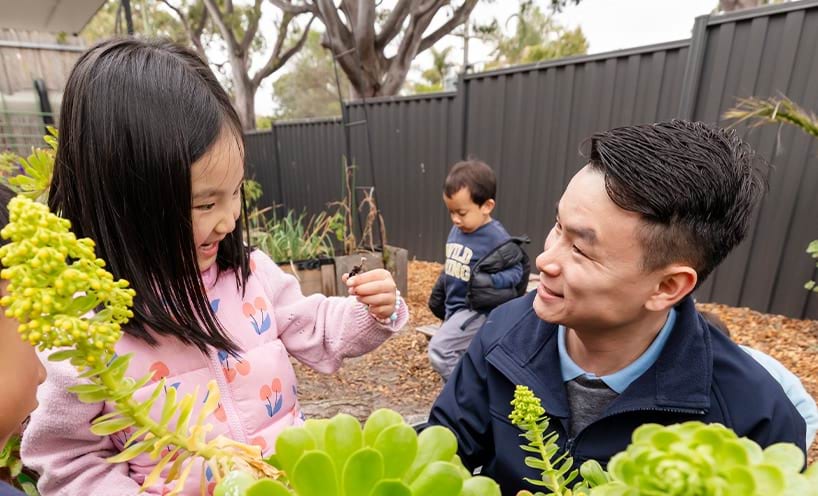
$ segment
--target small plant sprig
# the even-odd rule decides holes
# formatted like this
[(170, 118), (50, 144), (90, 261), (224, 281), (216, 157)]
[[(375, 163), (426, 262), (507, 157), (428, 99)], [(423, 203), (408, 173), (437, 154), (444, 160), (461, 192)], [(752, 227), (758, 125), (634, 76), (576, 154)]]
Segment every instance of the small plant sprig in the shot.
[(81, 401), (91, 403), (107, 401), (114, 405), (113, 411), (94, 420), (91, 431), (103, 437), (133, 427), (123, 451), (107, 460), (113, 463), (126, 462), (144, 453), (159, 462), (144, 482), (144, 488), (154, 484), (166, 468), (165, 483), (177, 481), (171, 495), (180, 493), (196, 458), (204, 459), (218, 481), (231, 470), (242, 469), (256, 476), (277, 477), (278, 472), (262, 460), (258, 447), (241, 444), (221, 436), (207, 441), (206, 436), (212, 426), (203, 422), (218, 407), (219, 395), (214, 381), (208, 385), (208, 397), (195, 419), (191, 419), (197, 394), (187, 394), (177, 402), (174, 388), (167, 388), (160, 420), (154, 420), (149, 413), (164, 391), (164, 380), (160, 380), (149, 399), (141, 403), (134, 400), (133, 394), (153, 379), (152, 373), (137, 380), (125, 376), (131, 356), (115, 356), (114, 346), (123, 334), (121, 328), (133, 315), (131, 308), (135, 293), (124, 280), (117, 280), (104, 268), (105, 262), (95, 256), (93, 240), (77, 239), (70, 230), (70, 222), (49, 212), (47, 206), (18, 195), (9, 204), (10, 222), (0, 233), (9, 243), (0, 248), (0, 259), (4, 268), (0, 276), (8, 280), (7, 293), (0, 301), (6, 309), (6, 315), (18, 320), (21, 337), (42, 351), (58, 348), (48, 359), (54, 361), (69, 360), (87, 382), (70, 388)]
[[(519, 435), (529, 442), (519, 446), (525, 451), (538, 456), (527, 456), (524, 461), (527, 466), (541, 471), (542, 480), (524, 478), (527, 482), (535, 486), (544, 487), (550, 491), (549, 495), (560, 496), (570, 496), (583, 493), (576, 493), (569, 488), (569, 484), (577, 478), (578, 470), (572, 470), (573, 460), (567, 452), (555, 457), (559, 449), (557, 442), (559, 436), (555, 431), (548, 434), (549, 420), (539, 400), (527, 386), (517, 385), (515, 389), (514, 398), (511, 402), (513, 409), (509, 417), (513, 425), (520, 427), (524, 431)], [(527, 491), (520, 491), (519, 496), (532, 495)], [(536, 492), (533, 496), (545, 496), (546, 493)]]
[(2, 469), (4, 478), (8, 476), (9, 480), (14, 486), (19, 488), (28, 496), (39, 496), (34, 479), (24, 470), (23, 464), (20, 458), (20, 450), (21, 440), (20, 436), (15, 434), (11, 436), (4, 447), (0, 451), (0, 469)]
[[(54, 160), (58, 146), (58, 131), (52, 126), (47, 127), (48, 134), (42, 138), (50, 148), (34, 148), (31, 155), (26, 158), (12, 153), (6, 153), (0, 154), (0, 171), (9, 176), (2, 179), (16, 192), (43, 203), (47, 197), (53, 172)], [(21, 167), (23, 173), (18, 173)]]

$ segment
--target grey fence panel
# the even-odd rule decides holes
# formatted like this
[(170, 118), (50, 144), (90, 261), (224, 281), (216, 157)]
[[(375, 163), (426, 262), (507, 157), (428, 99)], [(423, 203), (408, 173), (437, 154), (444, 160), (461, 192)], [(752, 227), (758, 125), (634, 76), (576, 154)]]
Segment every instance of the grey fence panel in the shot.
[[(812, 139), (795, 129), (771, 127), (752, 129), (739, 126), (739, 131), (757, 152), (773, 164), (769, 178), (769, 191), (753, 219), (747, 238), (697, 291), (699, 299), (795, 316), (805, 316), (811, 294), (803, 290), (803, 283), (812, 273), (812, 262), (804, 252), (809, 239), (818, 236), (818, 230), (814, 229), (816, 148)], [(727, 124), (720, 119), (723, 112), (736, 104), (739, 98), (786, 95), (810, 109), (818, 108), (818, 91), (813, 83), (818, 74), (815, 46), (818, 42), (818, 2), (798, 2), (742, 14), (706, 18), (707, 26), (698, 42), (704, 44), (701, 71), (695, 97), (693, 119)]]
[(339, 119), (298, 121), (275, 125), (275, 134), (277, 138), (281, 185), (281, 202), (286, 208), (313, 214), (326, 210), (328, 203), (341, 200), (343, 194), (342, 183), (343, 174), (342, 161), (344, 147), (343, 142), (343, 128)]
[(460, 155), (462, 106), (454, 92), (401, 98), (378, 99), (367, 102), (365, 112), (362, 104), (349, 104), (348, 109), (350, 123), (367, 121), (367, 125), (354, 125), (350, 128), (353, 154), (357, 167), (356, 182), (359, 187), (373, 186), (373, 171), (377, 199), (385, 219), (387, 242), (407, 248), (411, 257), (426, 260), (442, 260), (446, 236), (451, 226), (441, 196), (441, 190), (449, 165), (458, 160)]
[(468, 89), (467, 153), (488, 162), (497, 171), (498, 187), (496, 216), (512, 234), (527, 233), (533, 241), (528, 250), (532, 258), (540, 252), (544, 239), (554, 222), (554, 208), (570, 178), (585, 163), (579, 151), (583, 141), (594, 132), (634, 122), (651, 122), (673, 117), (678, 109), (682, 77), (687, 59), (688, 41), (671, 43), (595, 56), (571, 58), (531, 66), (471, 75), (466, 78)]
[(258, 202), (259, 206), (264, 207), (282, 203), (280, 171), (276, 153), (277, 143), (275, 137), (275, 132), (271, 130), (249, 133), (245, 137), (245, 158), (248, 169), (247, 176), (259, 182), (262, 188), (262, 196)]

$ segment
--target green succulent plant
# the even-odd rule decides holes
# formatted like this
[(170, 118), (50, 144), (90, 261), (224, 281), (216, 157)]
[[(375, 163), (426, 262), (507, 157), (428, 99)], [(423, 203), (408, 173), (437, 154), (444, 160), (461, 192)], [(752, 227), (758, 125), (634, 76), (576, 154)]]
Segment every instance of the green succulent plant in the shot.
[(614, 456), (608, 466), (609, 481), (593, 488), (591, 492), (592, 496), (685, 495), (718, 496), (738, 495), (747, 496), (818, 496), (818, 465), (814, 465), (801, 474), (805, 459), (801, 450), (792, 444), (778, 443), (763, 449), (756, 443), (746, 438), (740, 438), (731, 430), (719, 424), (708, 424), (692, 421), (668, 426), (645, 424), (634, 431), (632, 442), (625, 451)]
[(246, 473), (236, 472), (230, 474), (216, 487), (215, 496), (479, 496), (501, 496), (499, 486), (489, 478), (478, 476), (474, 477), (463, 466), (456, 454), (457, 444), (455, 437), (449, 430), (439, 426), (429, 427), (418, 435), (396, 411), (381, 409), (372, 413), (362, 428), (359, 421), (350, 415), (340, 414), (328, 420), (307, 420), (303, 426), (285, 429), (276, 440), (276, 454), (268, 461), (287, 475), (276, 481), (267, 479), (256, 481)]

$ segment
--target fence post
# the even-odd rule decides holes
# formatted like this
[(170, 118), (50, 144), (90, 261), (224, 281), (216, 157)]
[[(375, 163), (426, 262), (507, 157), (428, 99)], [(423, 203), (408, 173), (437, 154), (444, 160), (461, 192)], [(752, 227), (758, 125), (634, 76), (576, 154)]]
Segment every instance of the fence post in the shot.
[(274, 156), (276, 171), (276, 178), (277, 184), (275, 189), (277, 190), (277, 196), (273, 205), (277, 218), (281, 218), (285, 215), (287, 206), (285, 204), (283, 193), (282, 165), (280, 157), (280, 143), (278, 138), (276, 122), (271, 127), (274, 149)]
[(709, 15), (698, 16), (695, 21), (682, 83), (681, 95), (678, 116), (681, 119), (691, 120), (694, 114), (697, 97), (706, 47), (707, 26), (710, 19)]
[(458, 82), (458, 94), (461, 98), (462, 104), (461, 114), (462, 118), (461, 127), (461, 160), (466, 160), (468, 151), (467, 142), (468, 138), (469, 98), (469, 85), (466, 79), (467, 72), (464, 72), (459, 75)]

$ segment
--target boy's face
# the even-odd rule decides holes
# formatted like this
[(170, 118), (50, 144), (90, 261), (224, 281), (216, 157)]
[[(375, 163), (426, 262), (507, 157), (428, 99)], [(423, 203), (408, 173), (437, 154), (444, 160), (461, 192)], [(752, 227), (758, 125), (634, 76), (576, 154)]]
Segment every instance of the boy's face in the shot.
[[(0, 446), (3, 446), (11, 435), (17, 432), (21, 424), (38, 405), (36, 394), (37, 388), (45, 379), (46, 373), (32, 346), (22, 340), (17, 331), (18, 323), (15, 319), (7, 317), (4, 310), (0, 306), (0, 349), (3, 353), (3, 358), (0, 362), (0, 383), (2, 387), (0, 391)], [(4, 294), (8, 282), (4, 280), (0, 283), (0, 294)]]
[(471, 233), (492, 220), (490, 216), (495, 204), (494, 199), (489, 199), (482, 205), (478, 205), (472, 200), (470, 191), (465, 186), (450, 197), (444, 193), (443, 200), (449, 212), (453, 224), (466, 233)]
[(556, 222), (546, 238), (543, 252), (536, 258), (536, 265), (540, 272), (540, 280), (533, 306), (537, 315), (545, 321), (562, 324), (570, 328), (591, 331), (623, 327), (638, 321), (647, 315), (646, 302), (656, 290), (662, 278), (660, 271), (648, 272), (642, 268), (643, 248), (637, 236), (638, 230), (643, 224), (639, 214), (622, 209), (612, 202), (606, 191), (603, 174), (586, 166), (573, 177), (558, 204)]

